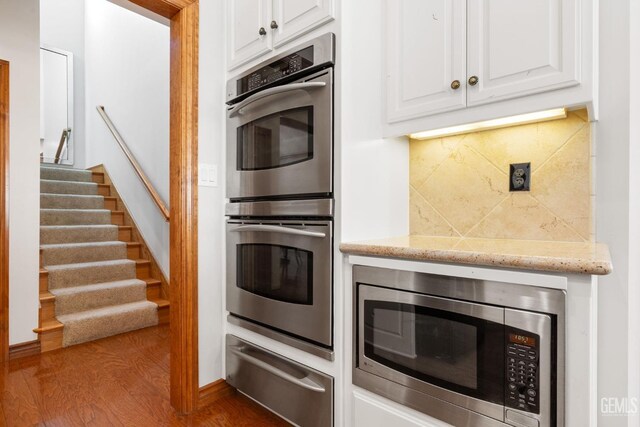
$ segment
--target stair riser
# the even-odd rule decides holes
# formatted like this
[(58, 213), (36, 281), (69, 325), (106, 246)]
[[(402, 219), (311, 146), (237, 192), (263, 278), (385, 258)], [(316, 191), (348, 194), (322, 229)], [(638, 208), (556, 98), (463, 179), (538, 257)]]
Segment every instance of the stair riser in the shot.
[(44, 167), (40, 169), (40, 175), (41, 179), (52, 180), (68, 181), (81, 182), (92, 182), (92, 174), (90, 171), (73, 169), (59, 168), (44, 168)]
[(55, 315), (59, 316), (72, 313), (110, 306), (130, 303), (146, 299), (146, 283), (139, 285), (133, 285), (125, 287), (119, 287), (116, 289), (103, 289), (83, 292), (67, 295), (56, 295)]
[(131, 313), (117, 314), (96, 318), (87, 319), (77, 322), (67, 322), (60, 320), (65, 324), (63, 342), (64, 347), (98, 339), (117, 334), (156, 325), (158, 324), (158, 311), (156, 307), (149, 306)]
[(99, 242), (123, 240), (119, 238), (119, 231), (117, 227), (108, 227), (92, 228), (89, 227), (85, 228), (81, 228), (67, 229), (63, 228), (55, 229), (56, 228), (41, 229), (40, 234), (40, 244), (78, 243)]
[(126, 242), (131, 242), (132, 240), (132, 232), (130, 228), (120, 228), (119, 231), (118, 236), (118, 240)]
[(40, 301), (40, 323), (50, 321), (55, 319), (55, 306), (56, 308), (55, 300), (50, 300), (46, 301)]
[(100, 172), (92, 172), (92, 181), (96, 183), (103, 184), (104, 182), (104, 173)]
[(150, 272), (150, 263), (146, 262), (141, 262), (143, 263), (137, 263), (136, 270), (136, 277), (141, 280), (146, 279), (151, 277)]
[(126, 258), (127, 250), (125, 243), (115, 245), (91, 247), (60, 248), (50, 249), (44, 249), (42, 257), (43, 266), (91, 262), (113, 260), (122, 259)]
[(73, 195), (41, 195), (40, 200), (40, 209), (107, 209), (105, 206), (104, 198), (100, 196), (84, 196), (80, 197)]
[(66, 182), (62, 181), (41, 181), (40, 193), (53, 194), (98, 195), (99, 184), (90, 183)]
[(104, 209), (108, 209), (114, 211), (112, 210), (117, 210), (117, 203), (116, 199), (109, 198), (105, 198), (104, 201)]
[(107, 197), (110, 196), (110, 189), (109, 185), (105, 184), (97, 184), (97, 194), (103, 196)]
[(156, 300), (161, 298), (161, 288), (159, 284), (157, 285), (147, 285), (146, 290), (146, 298), (149, 300)]
[(94, 211), (70, 210), (41, 210), (40, 220), (41, 225), (104, 225), (112, 224), (111, 212), (106, 210)]
[(124, 222), (124, 216), (123, 212), (112, 212), (111, 215), (111, 223), (115, 225), (125, 225)]
[(134, 246), (128, 246), (127, 249), (127, 258), (133, 260), (134, 260), (142, 258), (140, 246), (136, 245), (132, 245)]
[(58, 269), (49, 268), (48, 285), (49, 289), (56, 289), (91, 284), (130, 279), (136, 278), (136, 270), (135, 263), (124, 264), (72, 268)]
[(171, 307), (167, 306), (158, 309), (158, 324), (161, 325), (170, 324), (170, 308)]

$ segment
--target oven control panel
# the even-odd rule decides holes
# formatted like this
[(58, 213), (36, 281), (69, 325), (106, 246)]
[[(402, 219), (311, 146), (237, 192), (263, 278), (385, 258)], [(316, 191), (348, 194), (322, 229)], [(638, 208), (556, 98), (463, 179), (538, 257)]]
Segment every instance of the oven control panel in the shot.
[(505, 406), (536, 414), (540, 414), (540, 381), (539, 377), (540, 365), (540, 340), (538, 335), (528, 332), (513, 328), (506, 328), (506, 371)]

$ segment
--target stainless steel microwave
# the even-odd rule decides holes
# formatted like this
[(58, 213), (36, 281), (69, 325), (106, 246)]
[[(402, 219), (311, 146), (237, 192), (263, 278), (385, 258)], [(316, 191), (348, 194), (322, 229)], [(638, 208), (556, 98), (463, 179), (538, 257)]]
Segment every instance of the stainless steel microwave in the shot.
[(564, 427), (564, 306), (565, 295), (563, 291), (521, 285), (359, 266), (354, 266), (354, 274), (354, 384), (426, 413), (456, 426), (492, 427), (503, 426)]
[(334, 34), (327, 34), (267, 62), (228, 82), (229, 106), (227, 110), (227, 197), (232, 200), (238, 199), (331, 197), (333, 190), (333, 88)]

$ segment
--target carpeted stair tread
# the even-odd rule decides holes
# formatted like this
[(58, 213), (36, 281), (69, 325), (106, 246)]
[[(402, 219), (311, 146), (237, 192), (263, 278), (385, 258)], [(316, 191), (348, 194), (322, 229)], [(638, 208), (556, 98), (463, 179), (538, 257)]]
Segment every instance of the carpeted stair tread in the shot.
[(104, 209), (40, 209), (40, 225), (105, 225), (111, 223), (111, 211)]
[(41, 245), (42, 255), (42, 264), (45, 266), (102, 261), (123, 259), (127, 259), (127, 243), (118, 241), (108, 241), (106, 242), (70, 243)]
[(49, 290), (85, 285), (109, 282), (136, 278), (136, 262), (128, 259), (122, 259), (120, 260), (114, 260), (82, 263), (55, 265), (47, 267), (48, 275), (48, 284)]
[(40, 196), (40, 205), (41, 209), (104, 209), (104, 197), (95, 195), (54, 194), (42, 193)]
[(60, 316), (57, 319), (64, 324), (63, 343), (64, 347), (142, 328), (152, 326), (158, 323), (157, 305), (145, 300), (136, 302), (106, 307)]
[(50, 291), (55, 297), (55, 310), (56, 316), (60, 316), (103, 307), (129, 303), (146, 300), (146, 293), (147, 283), (141, 280), (135, 279), (125, 280), (65, 288)]
[(73, 243), (92, 242), (113, 241), (118, 240), (118, 225), (59, 225), (55, 226), (40, 226), (40, 240), (41, 244), (50, 244)]
[(54, 167), (40, 166), (40, 178), (48, 180), (70, 181), (81, 182), (92, 182), (92, 172), (87, 170), (68, 168)]
[(81, 182), (57, 180), (48, 180), (40, 179), (40, 193), (57, 194), (66, 194), (89, 195), (97, 195), (98, 189), (98, 184), (90, 182)]

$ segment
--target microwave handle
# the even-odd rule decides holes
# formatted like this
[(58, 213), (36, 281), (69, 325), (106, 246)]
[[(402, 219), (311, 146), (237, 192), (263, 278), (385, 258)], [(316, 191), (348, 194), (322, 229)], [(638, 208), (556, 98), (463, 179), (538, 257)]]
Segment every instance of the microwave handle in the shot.
[(229, 118), (230, 118), (238, 114), (243, 114), (243, 109), (256, 101), (269, 96), (296, 90), (309, 90), (321, 88), (326, 86), (326, 82), (305, 82), (303, 83), (296, 83), (279, 86), (261, 91), (250, 96), (233, 107), (229, 111)]
[(324, 393), (326, 391), (324, 387), (311, 379), (308, 375), (302, 378), (297, 378), (294, 376), (277, 368), (266, 362), (243, 351), (245, 347), (237, 346), (229, 346), (230, 351), (235, 355), (249, 363), (257, 366), (284, 380), (309, 390), (316, 392)]
[(326, 234), (321, 232), (315, 232), (279, 226), (272, 225), (256, 224), (250, 225), (243, 225), (232, 228), (228, 231), (233, 232), (248, 232), (252, 231), (265, 232), (275, 232), (279, 233), (303, 236), (307, 237), (324, 238), (326, 237)]

